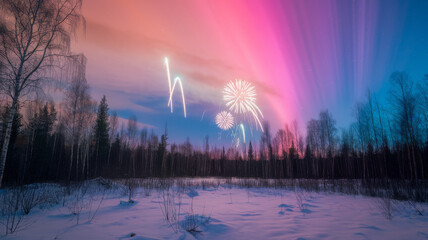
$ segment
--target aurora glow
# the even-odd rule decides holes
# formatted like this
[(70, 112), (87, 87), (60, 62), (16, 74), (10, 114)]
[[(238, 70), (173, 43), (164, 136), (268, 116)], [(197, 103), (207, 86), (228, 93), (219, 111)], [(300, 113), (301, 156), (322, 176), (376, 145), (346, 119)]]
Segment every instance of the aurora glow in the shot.
[[(356, 102), (364, 100), (368, 88), (380, 95), (379, 99), (388, 94), (389, 77), (393, 71), (406, 71), (413, 79), (418, 80), (428, 73), (427, 65), (428, 59), (428, 1), (424, 0), (248, 0), (223, 1), (219, 0), (167, 0), (145, 1), (90, 0), (83, 2), (83, 10), (87, 23), (85, 36), (81, 35), (72, 47), (73, 52), (84, 52), (88, 60), (87, 77), (94, 99), (100, 99), (105, 93), (111, 109), (118, 111), (119, 116), (126, 119), (135, 113), (139, 122), (161, 134), (167, 121), (170, 140), (180, 142), (188, 137), (198, 144), (208, 134), (213, 144), (217, 144), (218, 128), (214, 120), (216, 114), (225, 108), (221, 89), (232, 79), (250, 80), (257, 90), (257, 104), (263, 112), (264, 120), (269, 121), (272, 133), (296, 119), (303, 132), (307, 122), (318, 115), (321, 110), (328, 109), (336, 119), (339, 127), (346, 127), (352, 122)], [(186, 120), (181, 111), (170, 112), (165, 106), (171, 95), (165, 77), (165, 68), (163, 59), (166, 55), (170, 59), (172, 77), (180, 76), (184, 86), (186, 101)], [(259, 138), (260, 130), (250, 134), (251, 125), (246, 124), (247, 142)], [(176, 108), (182, 103), (182, 96), (176, 93), (171, 97)], [(230, 139), (223, 141), (230, 143)]]

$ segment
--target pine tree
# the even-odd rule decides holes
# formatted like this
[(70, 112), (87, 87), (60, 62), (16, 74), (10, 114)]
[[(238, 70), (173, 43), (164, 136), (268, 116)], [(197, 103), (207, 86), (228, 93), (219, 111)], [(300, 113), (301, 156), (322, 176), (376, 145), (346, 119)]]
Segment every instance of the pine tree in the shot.
[(308, 161), (312, 159), (313, 157), (312, 150), (311, 152), (310, 145), (308, 144), (306, 144), (305, 152), (304, 157), (304, 159)]
[(298, 159), (297, 149), (295, 148), (294, 141), (292, 141), (292, 144), (290, 148), (289, 149), (289, 159), (288, 157), (289, 165), (289, 177), (293, 178), (294, 176), (294, 162), (297, 158)]
[(158, 159), (161, 160), (161, 173), (164, 178), (166, 176), (167, 168), (166, 170), (167, 166), (166, 158), (167, 156), (166, 152), (168, 136), (167, 131), (167, 124), (165, 124), (165, 130), (164, 134), (162, 134), (161, 138), (161, 142), (159, 143), (158, 152)]
[(51, 148), (51, 134), (53, 126), (56, 120), (56, 111), (53, 104), (46, 103), (44, 106), (39, 108), (37, 113), (34, 114), (30, 119), (28, 128), (32, 146), (30, 156), (31, 160), (28, 167), (29, 173), (30, 176), (37, 180), (44, 180), (48, 178), (48, 174), (51, 166), (51, 156), (50, 152)]
[[(109, 110), (106, 98), (104, 95), (98, 107), (97, 113), (97, 117), (94, 129), (95, 151), (95, 176), (102, 174), (104, 169), (107, 162), (109, 147), (109, 117), (108, 110)], [(101, 171), (97, 171), (98, 168)]]
[(252, 144), (250, 140), (248, 154), (248, 159), (249, 161), (253, 161), (254, 159), (254, 154)]
[(289, 158), (292, 159), (296, 159), (298, 157), (297, 152), (297, 151), (294, 145), (294, 141), (292, 141), (292, 144), (290, 148), (289, 149)]

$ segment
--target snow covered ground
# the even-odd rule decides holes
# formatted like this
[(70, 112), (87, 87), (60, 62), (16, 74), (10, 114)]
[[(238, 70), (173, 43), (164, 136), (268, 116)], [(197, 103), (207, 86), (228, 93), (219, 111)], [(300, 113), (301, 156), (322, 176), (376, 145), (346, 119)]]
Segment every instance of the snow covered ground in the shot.
[[(33, 208), (22, 224), (23, 229), (3, 237), (5, 239), (123, 239), (291, 239), (428, 239), (428, 204), (420, 204), (416, 207), (423, 212), (423, 216), (419, 215), (412, 206), (407, 203), (376, 198), (328, 193), (323, 193), (267, 188), (241, 188), (223, 184), (218, 186), (153, 189), (137, 188), (133, 197), (134, 203), (129, 203), (125, 187), (118, 187), (103, 191), (100, 186), (91, 186), (81, 199), (74, 194), (63, 199), (60, 193), (58, 203), (53, 205)], [(78, 215), (72, 214), (80, 211), (79, 224), (75, 223)], [(387, 209), (391, 209), (392, 219), (388, 219)], [(91, 221), (91, 216), (95, 216)], [(166, 215), (170, 220), (166, 220)]]

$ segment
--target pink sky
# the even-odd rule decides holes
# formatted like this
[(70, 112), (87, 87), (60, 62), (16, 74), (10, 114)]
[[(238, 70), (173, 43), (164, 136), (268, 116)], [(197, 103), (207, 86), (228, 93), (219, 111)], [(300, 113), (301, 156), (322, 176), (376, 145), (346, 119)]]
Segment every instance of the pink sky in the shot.
[[(267, 119), (276, 128), (297, 119), (303, 127), (310, 117), (316, 117), (321, 110), (330, 109), (340, 122), (349, 124), (354, 103), (363, 97), (367, 88), (380, 88), (382, 82), (390, 72), (377, 70), (391, 63), (390, 58), (396, 53), (397, 45), (386, 44), (403, 25), (393, 24), (401, 19), (389, 17), (388, 25), (380, 27), (379, 1), (319, 1), (313, 0), (291, 1), (221, 0), (209, 1), (165, 0), (147, 1), (92, 0), (83, 2), (83, 13), (87, 22), (86, 35), (80, 35), (72, 50), (76, 52), (83, 52), (88, 58), (87, 79), (97, 100), (103, 94), (107, 95), (111, 109), (122, 109), (149, 114), (167, 114), (168, 85), (163, 60), (165, 56), (169, 58), (171, 73), (182, 77), (188, 104), (201, 105), (197, 111), (187, 113), (191, 117), (200, 117), (205, 105), (218, 106), (222, 104), (221, 91), (228, 81), (238, 78), (253, 82), (257, 90), (257, 102)], [(143, 102), (149, 97), (165, 99), (165, 108)], [(398, 10), (399, 3), (394, 1), (386, 11)], [(376, 35), (381, 28), (384, 35)]]
[[(299, 93), (296, 88), (297, 81), (292, 80), (294, 73), (283, 66), (295, 67), (292, 58), (283, 55), (283, 48), (288, 45), (290, 55), (295, 54), (293, 42), (288, 39), (280, 39), (271, 22), (276, 21), (266, 14), (276, 6), (267, 6), (256, 2), (250, 6), (237, 1), (125, 1), (106, 1), (85, 1), (83, 10), (87, 23), (86, 36), (80, 36), (73, 51), (84, 52), (88, 59), (87, 76), (89, 83), (95, 88), (94, 93), (100, 92), (109, 95), (109, 89), (120, 90), (127, 94), (167, 95), (168, 93), (163, 62), (163, 57), (170, 57), (171, 71), (183, 77), (188, 102), (199, 102), (218, 103), (221, 99), (221, 90), (228, 81), (239, 78), (251, 81), (256, 85), (258, 96), (257, 102), (262, 108), (267, 118), (283, 123), (299, 117), (295, 107), (299, 100)], [(110, 104), (112, 108), (128, 107), (138, 111), (158, 111), (150, 106), (138, 106), (124, 95), (112, 94)], [(290, 44), (279, 43), (284, 40)]]

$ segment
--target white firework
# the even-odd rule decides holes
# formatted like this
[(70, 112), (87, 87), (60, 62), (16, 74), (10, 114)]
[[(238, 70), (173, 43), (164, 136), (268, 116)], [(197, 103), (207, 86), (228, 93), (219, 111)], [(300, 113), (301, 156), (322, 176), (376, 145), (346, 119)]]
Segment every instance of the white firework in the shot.
[(236, 113), (243, 113), (247, 112), (252, 104), (255, 104), (256, 98), (256, 92), (254, 86), (250, 83), (244, 80), (237, 80), (229, 82), (226, 86), (223, 91), (223, 98), (226, 102), (226, 106), (232, 111)]
[(231, 113), (226, 111), (222, 111), (216, 115), (215, 120), (218, 127), (224, 130), (227, 130), (231, 128), (234, 124), (234, 119)]
[(226, 86), (223, 91), (223, 98), (229, 110), (238, 114), (249, 112), (251, 113), (256, 121), (259, 125), (262, 131), (264, 131), (258, 115), (260, 114), (262, 118), (263, 115), (260, 109), (256, 103), (256, 92), (255, 88), (251, 83), (244, 80), (237, 79), (237, 80), (229, 82)]

